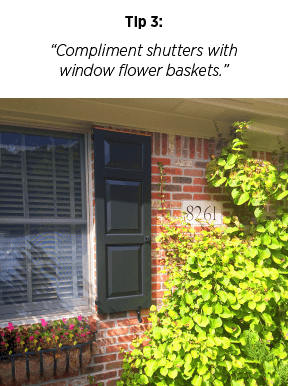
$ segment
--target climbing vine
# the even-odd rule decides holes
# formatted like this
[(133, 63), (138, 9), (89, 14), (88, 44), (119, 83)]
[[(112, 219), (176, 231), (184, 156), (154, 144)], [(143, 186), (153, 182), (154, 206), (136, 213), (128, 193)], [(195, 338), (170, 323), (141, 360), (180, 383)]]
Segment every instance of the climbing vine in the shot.
[[(237, 207), (244, 207), (244, 212), (225, 219), (226, 226), (218, 227), (210, 225), (197, 234), (194, 229), (181, 218), (171, 218), (168, 213), (162, 225), (162, 232), (157, 238), (166, 255), (164, 272), (169, 275), (161, 309), (157, 311), (155, 306), (151, 307), (151, 329), (133, 342), (135, 349), (125, 355), (122, 378), (116, 385), (149, 385), (164, 386), (168, 385), (221, 386), (286, 386), (288, 379), (288, 329), (286, 325), (288, 316), (288, 217), (287, 198), (288, 162), (284, 161), (280, 169), (267, 161), (249, 159), (245, 137), (246, 122), (237, 122), (235, 126), (235, 136), (228, 145), (222, 148), (221, 155), (212, 159), (207, 168), (206, 176), (211, 186), (224, 186)], [(273, 215), (265, 211), (268, 201), (275, 204), (275, 211)]]

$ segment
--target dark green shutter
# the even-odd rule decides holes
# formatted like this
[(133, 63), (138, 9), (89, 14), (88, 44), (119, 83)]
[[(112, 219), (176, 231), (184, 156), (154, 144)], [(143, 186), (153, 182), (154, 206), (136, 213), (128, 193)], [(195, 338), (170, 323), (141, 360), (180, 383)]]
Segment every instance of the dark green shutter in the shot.
[(98, 129), (94, 129), (94, 160), (95, 194), (96, 242), (97, 277), (97, 289), (98, 313), (107, 313), (130, 310), (135, 310), (139, 304), (143, 309), (151, 306), (151, 170), (151, 137)]

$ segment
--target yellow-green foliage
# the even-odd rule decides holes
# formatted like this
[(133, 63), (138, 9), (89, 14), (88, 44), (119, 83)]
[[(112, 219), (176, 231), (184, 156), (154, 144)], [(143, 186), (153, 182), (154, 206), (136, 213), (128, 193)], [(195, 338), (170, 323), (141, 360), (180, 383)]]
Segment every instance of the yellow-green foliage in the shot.
[[(183, 220), (167, 218), (167, 223), (163, 225), (163, 231), (158, 239), (167, 256), (165, 270), (169, 275), (164, 296), (162, 308), (157, 312), (155, 306), (151, 307), (152, 328), (147, 332), (147, 338), (139, 338), (133, 343), (136, 348), (124, 359), (122, 379), (116, 385), (163, 385), (226, 386), (287, 385), (288, 373), (288, 330), (286, 326), (288, 289), (288, 213), (284, 206), (278, 207), (277, 217), (273, 219), (263, 216), (261, 206), (269, 199), (282, 199), (287, 197), (287, 180), (283, 173), (264, 161), (262, 165), (256, 165), (248, 159), (242, 158), (244, 141), (235, 154), (235, 141), (225, 150), (229, 153), (220, 155), (224, 166), (211, 180), (215, 186), (234, 181), (236, 186), (229, 186), (231, 190), (238, 189), (232, 196), (238, 206), (246, 202), (258, 209), (255, 213), (258, 222), (246, 229), (237, 218), (226, 220), (227, 227), (214, 228), (212, 225), (198, 234), (187, 224)], [(244, 171), (238, 175), (242, 178), (240, 185), (234, 174), (234, 167)], [(144, 347), (143, 341), (148, 338), (150, 343)], [(265, 175), (265, 181), (257, 176)]]

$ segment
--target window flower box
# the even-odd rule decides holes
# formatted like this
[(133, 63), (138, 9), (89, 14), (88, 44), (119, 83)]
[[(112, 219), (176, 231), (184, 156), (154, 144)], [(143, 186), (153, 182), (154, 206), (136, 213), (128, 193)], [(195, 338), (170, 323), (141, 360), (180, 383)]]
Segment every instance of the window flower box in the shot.
[(1, 341), (0, 362), (0, 379), (5, 386), (11, 385), (14, 379), (20, 385), (24, 383), (35, 384), (53, 379), (53, 376), (62, 377), (64, 373), (69, 370), (70, 374), (78, 374), (79, 368), (83, 369), (91, 362), (92, 356), (92, 342), (96, 339), (91, 332), (88, 323), (79, 316), (78, 320), (73, 319), (58, 321), (49, 324), (42, 320), (40, 324), (33, 325), (27, 328), (21, 326), (17, 329), (10, 323), (0, 334)]

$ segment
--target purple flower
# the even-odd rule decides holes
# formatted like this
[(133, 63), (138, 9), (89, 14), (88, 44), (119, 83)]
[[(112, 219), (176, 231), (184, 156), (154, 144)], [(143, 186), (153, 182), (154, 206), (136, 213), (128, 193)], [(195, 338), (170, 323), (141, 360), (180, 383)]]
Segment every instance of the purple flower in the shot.
[(44, 327), (48, 324), (44, 319), (40, 319), (42, 326)]

